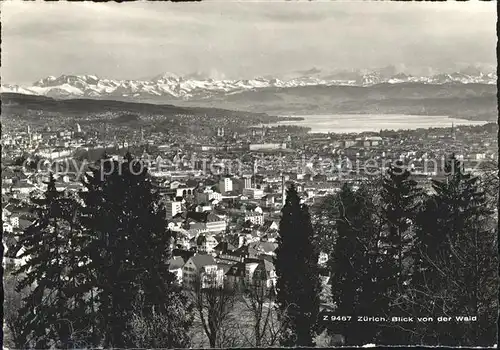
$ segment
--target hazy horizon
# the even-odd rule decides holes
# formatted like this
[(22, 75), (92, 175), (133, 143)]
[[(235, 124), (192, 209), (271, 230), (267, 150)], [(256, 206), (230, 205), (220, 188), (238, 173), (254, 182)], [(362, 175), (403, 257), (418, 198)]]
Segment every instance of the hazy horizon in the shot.
[(167, 72), (182, 75), (197, 73), (216, 79), (245, 79), (269, 75), (278, 77), (293, 72), (315, 68), (326, 71), (379, 68), (392, 65), (403, 71), (416, 74), (460, 69), (470, 65), (496, 66), (496, 8), (493, 2), (442, 3), (356, 2), (274, 2), (244, 3), (213, 1), (186, 4), (155, 2), (113, 3), (102, 4), (94, 3), (48, 2), (26, 3), (10, 1), (1, 3), (2, 37), (2, 83), (15, 84), (30, 84), (49, 75), (58, 76), (62, 74), (93, 74), (110, 79), (140, 79)]

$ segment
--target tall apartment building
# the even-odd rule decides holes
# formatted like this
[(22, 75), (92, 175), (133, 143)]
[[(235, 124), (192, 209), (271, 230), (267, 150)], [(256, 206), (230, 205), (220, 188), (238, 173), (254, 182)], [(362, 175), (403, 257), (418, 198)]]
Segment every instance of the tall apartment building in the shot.
[(244, 176), (243, 179), (244, 183), (244, 187), (245, 189), (252, 188), (252, 177), (250, 176)]
[(169, 201), (165, 203), (167, 204), (166, 205), (167, 219), (171, 219), (177, 214), (182, 212), (182, 203), (179, 201)]
[(221, 192), (224, 193), (230, 192), (233, 191), (233, 182), (231, 178), (227, 177), (225, 177), (219, 181), (219, 187)]

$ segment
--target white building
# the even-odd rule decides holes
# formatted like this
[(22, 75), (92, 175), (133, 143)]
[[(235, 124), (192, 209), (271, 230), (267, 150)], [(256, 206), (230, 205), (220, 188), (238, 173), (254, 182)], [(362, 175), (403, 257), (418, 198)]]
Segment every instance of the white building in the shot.
[(251, 188), (247, 188), (243, 189), (243, 195), (249, 197), (247, 198), (256, 199), (262, 199), (260, 198), (264, 197), (264, 193), (263, 189)]
[(244, 183), (244, 187), (245, 189), (252, 188), (252, 180), (251, 176), (244, 176), (243, 179)]
[(169, 262), (169, 272), (173, 273), (174, 274), (176, 278), (176, 282), (180, 285), (182, 284), (183, 280), (183, 270), (184, 262), (182, 258), (183, 257), (177, 256), (172, 258)]
[(263, 143), (261, 144), (250, 144), (249, 146), (249, 150), (269, 150), (286, 149), (286, 143)]
[(189, 289), (193, 289), (199, 282), (201, 288), (218, 287), (223, 285), (223, 270), (219, 269), (213, 256), (205, 254), (196, 254), (189, 259), (183, 267), (183, 286)]
[(10, 222), (13, 228), (19, 228), (19, 217), (15, 216), (13, 216), (10, 218)]
[(3, 222), (3, 232), (7, 232), (12, 233), (13, 231), (13, 225), (11, 225), (11, 224), (7, 222)]
[(276, 285), (277, 277), (275, 268), (273, 264), (266, 260), (264, 260), (254, 269), (252, 277), (253, 283), (264, 284), (266, 288), (274, 288)]
[(215, 214), (213, 213), (209, 213), (207, 217), (206, 223), (206, 227), (207, 231), (212, 232), (223, 232), (226, 230), (227, 226), (226, 218)]
[(211, 211), (212, 209), (211, 205), (203, 205), (199, 204), (201, 205), (196, 206), (195, 211), (198, 212), (204, 212)]
[(264, 216), (261, 210), (260, 212), (256, 210), (255, 211), (247, 212), (246, 211), (244, 219), (246, 223), (246, 221), (250, 221), (252, 224), (257, 225), (263, 225), (264, 223)]
[(194, 192), (195, 188), (193, 187), (177, 187), (176, 190), (176, 196), (179, 197), (184, 197), (187, 195), (193, 195), (195, 191)]
[(166, 205), (167, 219), (171, 219), (179, 213), (183, 212), (182, 211), (182, 202), (178, 201), (169, 201), (165, 203), (167, 204)]
[(222, 194), (218, 192), (212, 190), (212, 189), (207, 188), (202, 192), (195, 192), (195, 199), (197, 203), (203, 203), (207, 204), (211, 201), (219, 201), (219, 203), (222, 199)]
[(233, 182), (231, 178), (226, 177), (226, 178), (221, 179), (219, 182), (219, 188), (222, 193), (225, 193), (233, 191)]
[(63, 148), (61, 149), (50, 149), (40, 150), (37, 152), (40, 157), (49, 159), (53, 160), (54, 159), (68, 157), (70, 156), (72, 152), (70, 149)]

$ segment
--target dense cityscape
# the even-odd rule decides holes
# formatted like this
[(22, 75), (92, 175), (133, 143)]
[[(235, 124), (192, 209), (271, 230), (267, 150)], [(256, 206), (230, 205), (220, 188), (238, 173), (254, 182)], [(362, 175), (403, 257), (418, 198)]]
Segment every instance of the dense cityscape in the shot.
[(498, 217), (499, 195), (497, 72), (494, 47), (496, 18), (492, 2), (381, 4), (377, 2), (224, 2), (220, 1), (99, 3), (2, 1), (1, 148), (4, 348), (9, 349), (65, 349), (306, 348), (415, 346), (498, 347)]
[[(309, 206), (313, 214), (349, 184), (354, 190), (386, 176), (389, 168), (396, 161), (402, 162), (411, 173), (411, 178), (427, 193), (433, 193), (432, 180), (446, 179), (445, 161), (451, 154), (463, 164), (466, 172), (489, 178), (496, 177), (498, 125), (494, 123), (472, 126), (450, 124), (450, 128), (437, 128), (410, 130), (384, 130), (354, 134), (312, 134), (304, 127), (266, 125), (266, 120), (257, 120), (242, 128), (237, 116), (178, 115), (174, 117), (192, 124), (214, 119), (221, 122), (208, 124), (200, 133), (164, 132), (153, 126), (169, 119), (161, 115), (130, 114), (126, 110), (64, 121), (58, 118), (53, 123), (49, 117), (45, 125), (33, 120), (32, 116), (16, 115), (2, 121), (2, 214), (6, 262), (22, 267), (26, 258), (15, 258), (23, 255), (16, 243), (20, 234), (35, 224), (37, 218), (33, 211), (33, 199), (42, 196), (47, 190), (52, 173), (55, 189), (74, 199), (83, 191), (88, 191), (84, 180), (94, 167), (105, 159), (121, 162), (127, 153), (142, 161), (165, 208), (165, 222), (173, 236), (168, 270), (175, 275), (175, 283), (191, 291), (199, 280), (202, 287), (214, 286), (238, 290), (258, 276), (269, 290), (275, 288), (277, 280), (275, 262), (281, 215), (286, 201), (286, 190), (293, 184), (303, 204)], [(332, 251), (326, 243), (319, 252), (317, 264), (321, 272), (321, 310), (333, 310), (329, 265)], [(498, 199), (491, 187), (488, 199), (492, 204)], [(153, 125), (142, 121), (157, 121)], [(198, 338), (199, 346), (206, 343)]]

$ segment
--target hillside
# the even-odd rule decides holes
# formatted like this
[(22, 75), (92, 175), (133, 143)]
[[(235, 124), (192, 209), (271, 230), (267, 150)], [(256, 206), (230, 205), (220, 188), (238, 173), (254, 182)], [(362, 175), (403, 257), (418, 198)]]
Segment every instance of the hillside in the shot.
[(243, 112), (225, 109), (204, 107), (181, 107), (168, 104), (157, 104), (109, 100), (83, 99), (68, 99), (60, 100), (44, 96), (30, 95), (26, 95), (14, 93), (1, 93), (2, 107), (2, 115), (5, 116), (16, 114), (22, 116), (26, 115), (28, 111), (34, 112), (39, 111), (46, 113), (57, 113), (76, 116), (96, 113), (117, 112), (115, 113), (125, 112), (133, 114), (160, 114), (166, 116), (172, 116), (181, 114), (199, 116), (207, 115), (215, 117), (230, 116), (251, 116), (265, 118), (266, 113), (255, 113)]
[(435, 85), (416, 83), (402, 83), (400, 84), (380, 84), (367, 87), (357, 86), (312, 86), (280, 89), (276, 88), (261, 89), (229, 95), (209, 101), (199, 100), (184, 105), (196, 104), (200, 106), (209, 105), (215, 107), (225, 106), (227, 108), (233, 108), (278, 114), (351, 113), (367, 113), (388, 114), (392, 113), (438, 115), (446, 115), (461, 118), (492, 121), (497, 119), (497, 109), (496, 86), (484, 84), (445, 84)]

